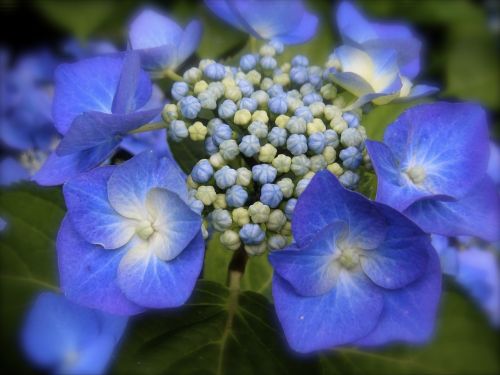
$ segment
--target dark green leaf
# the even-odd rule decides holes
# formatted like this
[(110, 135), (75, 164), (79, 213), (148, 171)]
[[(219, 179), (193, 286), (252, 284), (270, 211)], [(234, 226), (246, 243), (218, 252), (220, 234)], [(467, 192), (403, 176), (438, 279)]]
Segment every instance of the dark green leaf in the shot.
[(357, 190), (368, 198), (374, 200), (376, 195), (377, 187), (377, 177), (374, 171), (363, 170), (360, 175), (360, 181), (359, 186)]
[(272, 298), (271, 291), (271, 287), (273, 272), (272, 268), (268, 260), (268, 256), (267, 253), (261, 255), (249, 257), (247, 261), (245, 271), (242, 278), (241, 286), (242, 290), (246, 290), (256, 292), (262, 294), (270, 299)]
[(203, 271), (203, 279), (216, 282), (225, 285), (228, 281), (228, 272), (229, 264), (233, 256), (234, 252), (225, 248), (220, 242), (220, 234), (215, 232), (208, 244), (205, 255), (205, 259)]
[(3, 353), (6, 368), (15, 368), (19, 370), (23, 363), (17, 347), (19, 331), (24, 317), (35, 294), (43, 290), (57, 290), (56, 262), (55, 253), (55, 241), (59, 224), (64, 214), (64, 203), (59, 189), (44, 189), (35, 187), (31, 185), (24, 185), (1, 191), (0, 202), (0, 216), (7, 221), (7, 227), (4, 232), (0, 234), (0, 304), (1, 318), (3, 323), (1, 332)]
[(173, 141), (169, 142), (169, 146), (172, 153), (175, 159), (185, 173), (189, 174), (196, 163), (200, 160), (208, 157), (205, 151), (204, 143), (200, 141), (196, 142), (189, 139), (185, 139), (180, 142), (175, 142)]
[(272, 307), (264, 297), (252, 292), (240, 292), (236, 289), (231, 290), (212, 282), (200, 281), (189, 303), (182, 308), (171, 312), (159, 313), (153, 316), (139, 318), (133, 325), (120, 355), (116, 362), (115, 372), (122, 374), (198, 374), (251, 375), (304, 373), (303, 364), (287, 355), (286, 345), (277, 327)]

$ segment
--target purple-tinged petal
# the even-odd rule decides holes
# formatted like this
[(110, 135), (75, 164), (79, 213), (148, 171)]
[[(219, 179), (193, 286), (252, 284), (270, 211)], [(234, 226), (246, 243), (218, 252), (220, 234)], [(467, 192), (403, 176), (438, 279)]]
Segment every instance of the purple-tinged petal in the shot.
[(384, 215), (387, 221), (388, 228), (385, 241), (376, 249), (364, 252), (361, 258), (361, 265), (364, 272), (373, 282), (381, 287), (388, 289), (397, 289), (402, 288), (419, 278), (426, 271), (429, 256), (428, 249), (431, 248), (430, 239), (424, 232), (402, 214), (387, 206), (381, 204), (377, 204), (378, 208)]
[(277, 40), (287, 45), (299, 44), (304, 43), (308, 41), (313, 38), (316, 33), (319, 24), (319, 20), (317, 16), (310, 13), (304, 13), (302, 18), (299, 24), (284, 34), (276, 35), (273, 39)]
[(149, 191), (153, 188), (161, 188), (169, 190), (179, 195), (180, 199), (187, 200), (187, 191), (185, 179), (176, 163), (171, 159), (166, 157), (160, 158), (152, 151), (148, 151), (139, 155), (116, 167), (108, 182), (108, 196), (111, 206), (122, 215), (129, 218), (141, 220), (144, 219), (146, 198)]
[(201, 40), (203, 29), (202, 24), (198, 21), (195, 20), (190, 22), (186, 27), (178, 44), (177, 51), (177, 58), (176, 65), (180, 65), (195, 52), (198, 47)]
[(371, 23), (369, 23), (352, 3), (347, 1), (342, 1), (338, 7), (336, 13), (336, 24), (344, 42), (345, 43), (353, 45), (360, 45), (367, 41), (377, 38), (377, 35)]
[(56, 151), (59, 156), (63, 156), (90, 149), (115, 140), (118, 140), (128, 132), (148, 123), (156, 117), (161, 110), (160, 108), (130, 113), (121, 115), (96, 112), (87, 112), (77, 117), (73, 122), (69, 130), (59, 145)]
[(81, 374), (104, 374), (108, 366), (117, 342), (112, 337), (103, 335), (96, 338), (93, 343), (76, 354), (79, 356), (75, 363), (69, 364), (64, 363), (61, 367), (58, 368), (57, 373), (65, 374), (69, 375), (72, 374), (76, 375)]
[(337, 178), (328, 171), (319, 171), (313, 178), (298, 200), (292, 220), (292, 230), (294, 239), (300, 246), (304, 246), (309, 240), (326, 226), (336, 221), (343, 221), (349, 226), (349, 241), (351, 245), (358, 246), (363, 249), (372, 249), (377, 247), (384, 239), (386, 235), (386, 221), (375, 206), (368, 200), (360, 194), (346, 190), (339, 182)]
[[(362, 77), (355, 73), (351, 72), (336, 72), (331, 74), (331, 78), (334, 82), (358, 97), (362, 97), (366, 95), (374, 92), (374, 90), (370, 84)], [(375, 98), (382, 94), (377, 94), (373, 97)], [(365, 103), (372, 100), (372, 96), (369, 101), (368, 99)]]
[(425, 85), (418, 85), (411, 88), (410, 93), (406, 96), (402, 96), (398, 98), (395, 99), (394, 102), (402, 102), (412, 100), (426, 96), (432, 95), (433, 94), (439, 91), (439, 88), (433, 86)]
[(337, 242), (347, 235), (347, 226), (341, 222), (336, 222), (323, 229), (320, 233), (315, 236), (314, 240), (304, 247), (299, 249), (295, 248), (272, 252), (269, 256), (269, 260), (275, 271), (280, 277), (289, 282), (297, 293), (304, 296), (317, 296), (329, 292), (336, 284), (341, 271), (341, 265), (334, 261), (339, 255), (339, 250), (337, 247)]
[(86, 172), (99, 165), (111, 156), (119, 144), (119, 141), (113, 140), (109, 142), (90, 149), (65, 156), (58, 156), (55, 151), (50, 155), (41, 168), (33, 177), (34, 181), (43, 186), (52, 186), (59, 185), (76, 176), (81, 173)]
[(352, 273), (341, 270), (336, 286), (328, 293), (314, 297), (306, 297), (298, 295), (288, 282), (283, 279), (276, 273), (273, 278), (273, 296), (278, 317), (290, 346), (296, 351), (305, 353), (325, 349), (330, 349), (336, 346), (350, 343), (363, 337), (375, 328), (383, 308), (383, 301), (382, 290), (373, 284), (362, 272)]
[(116, 167), (101, 167), (86, 173), (84, 173), (68, 181), (64, 186), (63, 190), (69, 217), (76, 231), (87, 241), (94, 244), (102, 246), (107, 249), (116, 249), (124, 245), (130, 241), (135, 232), (135, 225), (134, 221), (121, 216), (113, 209), (108, 200), (107, 182)]
[(462, 198), (455, 201), (444, 201), (434, 198), (422, 199), (414, 203), (405, 210), (403, 213), (420, 226), (424, 231), (448, 236), (469, 235), (479, 237), (489, 241), (495, 241), (500, 239), (500, 203), (498, 194), (493, 183), (489, 177), (485, 177)]
[(166, 262), (161, 260), (145, 246), (140, 246), (132, 249), (123, 257), (118, 270), (118, 282), (122, 290), (130, 300), (144, 307), (155, 308), (176, 307), (184, 304), (191, 294), (202, 267), (205, 243), (200, 232), (186, 248), (175, 259)]
[(422, 277), (403, 288), (383, 292), (383, 309), (377, 326), (371, 333), (356, 343), (361, 346), (376, 346), (396, 341), (401, 341), (420, 344), (429, 340), (433, 336), (436, 315), (441, 292), (441, 271), (438, 257), (433, 248), (429, 245), (427, 248), (429, 259), (425, 273)]
[(144, 310), (128, 300), (118, 286), (117, 281), (117, 272), (119, 264), (127, 249), (107, 250), (99, 246), (88, 243), (76, 232), (67, 215), (61, 225), (57, 240), (57, 251), (61, 288), (68, 299), (80, 305), (101, 310), (112, 314), (133, 315)]
[(6, 157), (0, 161), (0, 186), (6, 186), (20, 181), (29, 179), (29, 174), (27, 171), (18, 161), (11, 157)]
[(141, 49), (154, 48), (162, 46), (176, 46), (181, 38), (182, 36), (182, 30), (180, 26), (167, 16), (151, 9), (145, 9), (137, 15), (132, 22), (129, 29), (129, 40), (131, 48), (135, 50)]
[(207, 7), (215, 14), (234, 27), (239, 29), (245, 31), (245, 23), (239, 14), (235, 12), (233, 7), (230, 2), (217, 0), (205, 0), (204, 2)]

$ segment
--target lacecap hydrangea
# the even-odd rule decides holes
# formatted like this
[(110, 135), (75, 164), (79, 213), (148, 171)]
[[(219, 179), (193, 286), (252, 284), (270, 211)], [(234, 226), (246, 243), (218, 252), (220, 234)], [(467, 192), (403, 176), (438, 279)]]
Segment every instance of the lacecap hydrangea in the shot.
[(326, 169), (336, 175), (345, 187), (355, 189), (359, 181), (359, 170), (368, 162), (364, 142), (366, 136), (365, 129), (361, 126), (362, 110), (344, 111), (345, 102), (340, 89), (326, 77), (324, 68), (309, 64), (307, 57), (299, 55), (286, 62), (279, 62), (279, 55), (284, 51), (281, 42), (273, 41), (262, 46), (258, 54), (247, 54), (241, 57), (239, 67), (227, 66), (211, 60), (201, 60), (198, 66), (187, 69), (180, 81), (174, 83), (171, 90), (175, 103), (167, 104), (163, 111), (163, 118), (167, 124), (170, 139), (176, 143), (189, 139), (204, 145), (205, 158), (198, 161), (191, 170), (188, 179), (191, 206), (204, 215), (208, 232), (221, 232), (221, 241), (227, 248), (235, 250), (243, 245), (248, 254), (254, 255), (262, 253), (268, 248), (275, 249), (284, 247), (290, 240), (290, 221), (296, 201), (316, 172)]

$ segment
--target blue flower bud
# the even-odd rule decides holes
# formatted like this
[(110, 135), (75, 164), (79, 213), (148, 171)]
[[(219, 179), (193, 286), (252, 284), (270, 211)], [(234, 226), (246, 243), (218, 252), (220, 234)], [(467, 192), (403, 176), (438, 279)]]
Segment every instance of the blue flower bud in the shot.
[(347, 123), (350, 128), (355, 128), (359, 127), (359, 119), (357, 115), (351, 112), (344, 112), (342, 116), (343, 118)]
[(308, 73), (306, 68), (301, 66), (294, 66), (290, 71), (290, 78), (293, 83), (300, 85), (304, 84), (308, 79)]
[(232, 224), (232, 220), (231, 215), (227, 210), (221, 209), (215, 209), (210, 215), (209, 217), (210, 223), (216, 231), (221, 232), (222, 232), (229, 228)]
[(247, 135), (242, 138), (242, 139), (239, 145), (239, 148), (242, 154), (248, 157), (252, 157), (260, 151), (260, 143), (258, 138), (254, 135)]
[(260, 64), (262, 67), (263, 68), (267, 70), (272, 70), (276, 68), (277, 66), (277, 62), (273, 57), (269, 56), (265, 56), (260, 59)]
[(324, 134), (325, 133), (318, 132), (314, 133), (309, 137), (308, 142), (308, 149), (315, 153), (315, 154), (319, 154), (322, 153), (325, 147), (326, 143), (326, 138)]
[(285, 213), (286, 217), (290, 220), (292, 220), (293, 213), (297, 202), (297, 199), (293, 198), (288, 200), (285, 206)]
[(302, 117), (292, 116), (289, 120), (286, 126), (286, 128), (290, 133), (295, 134), (300, 134), (305, 133), (307, 128), (306, 121)]
[(238, 81), (238, 87), (240, 88), (241, 92), (243, 95), (249, 97), (254, 91), (253, 85), (247, 80), (243, 79)]
[(282, 114), (286, 113), (288, 108), (286, 98), (284, 95), (279, 95), (281, 96), (276, 96), (271, 98), (269, 101), (269, 108), (272, 113), (277, 114)]
[(267, 104), (269, 100), (269, 96), (265, 91), (261, 90), (256, 90), (251, 96), (251, 98), (255, 99), (257, 101), (258, 105), (262, 106), (267, 105)]
[(276, 208), (279, 205), (283, 198), (283, 194), (280, 188), (277, 184), (271, 184), (267, 183), (262, 186), (260, 197), (260, 201), (265, 204), (272, 208)]
[(218, 98), (222, 97), (225, 91), (225, 87), (222, 82), (211, 82), (210, 84), (209, 82), (208, 88), (207, 90), (211, 92)]
[(205, 149), (209, 155), (212, 155), (218, 152), (218, 148), (217, 146), (214, 142), (213, 137), (207, 137), (205, 140)]
[(341, 134), (341, 142), (343, 145), (347, 147), (352, 146), (357, 147), (363, 144), (364, 138), (363, 140), (363, 135), (361, 134), (357, 128), (346, 128)]
[(265, 238), (265, 234), (262, 230), (259, 225), (255, 224), (245, 224), (238, 233), (243, 243), (249, 245), (256, 245), (262, 242)]
[(305, 155), (297, 155), (299, 156), (294, 156), (292, 159), (291, 169), (293, 173), (297, 176), (301, 176), (306, 174), (309, 170), (311, 165), (311, 162), (309, 158)]
[(194, 167), (191, 173), (191, 178), (196, 182), (202, 184), (208, 182), (212, 176), (214, 171), (213, 172), (213, 167), (207, 159), (203, 159), (199, 161), (198, 161)]
[(180, 109), (180, 110), (183, 116), (188, 119), (195, 119), (200, 111), (201, 109), (201, 104), (197, 98), (193, 96), (188, 96), (183, 98), (179, 101)]
[(205, 67), (203, 71), (206, 77), (210, 79), (215, 81), (219, 81), (223, 79), (225, 77), (226, 73), (225, 67), (221, 64), (217, 63), (211, 63)]
[(301, 93), (298, 90), (294, 89), (292, 90), (291, 90), (286, 93), (287, 97), (293, 97), (291, 98), (301, 99), (302, 97)]
[(283, 53), (284, 49), (284, 44), (281, 42), (277, 40), (272, 40), (268, 42), (269, 45), (274, 48), (277, 54), (279, 54)]
[(342, 161), (343, 166), (348, 169), (357, 169), (360, 165), (362, 161), (363, 158), (361, 153), (358, 148), (351, 146), (347, 148), (340, 151), (339, 156)]
[(237, 174), (236, 170), (233, 169), (227, 166), (224, 166), (214, 174), (215, 179), (216, 183), (217, 186), (222, 189), (226, 189), (236, 183)]
[(213, 92), (209, 91), (211, 90), (207, 90), (202, 92), (198, 95), (198, 100), (200, 101), (201, 107), (206, 109), (213, 110), (218, 107), (217, 106), (216, 97)]
[(278, 84), (273, 84), (267, 91), (267, 92), (271, 98), (272, 97), (279, 96), (284, 94), (284, 91), (282, 86)]
[(179, 100), (188, 94), (189, 90), (189, 87), (187, 83), (180, 81), (182, 82), (175, 82), (172, 86), (171, 92), (172, 96), (175, 100)]
[(338, 147), (339, 143), (338, 135), (337, 132), (332, 129), (329, 129), (324, 132), (325, 138), (325, 142), (326, 142), (325, 146), (331, 146), (334, 148)]
[(202, 212), (204, 208), (204, 203), (197, 199), (192, 199), (190, 200), (189, 201), (189, 205), (192, 210), (197, 213), (201, 215)]
[(306, 137), (302, 134), (292, 134), (287, 140), (287, 149), (294, 155), (298, 155), (305, 154), (307, 151), (307, 141)]
[(319, 89), (321, 86), (323, 82), (322, 76), (322, 72), (318, 74), (309, 72), (309, 81), (315, 88)]
[(296, 109), (294, 115), (298, 117), (302, 118), (308, 123), (313, 121), (314, 117), (312, 113), (309, 108), (305, 106), (301, 106)]
[(221, 118), (225, 119), (232, 118), (238, 109), (237, 106), (232, 100), (227, 99), (219, 106), (218, 110), (218, 114)]
[(184, 121), (176, 120), (171, 122), (169, 127), (169, 131), (168, 133), (171, 139), (177, 142), (178, 142), (187, 137), (188, 137), (189, 133)]
[(302, 55), (297, 55), (293, 57), (291, 61), (291, 65), (295, 67), (296, 66), (300, 66), (307, 67), (309, 63), (309, 62), (306, 56)]
[(281, 235), (274, 235), (268, 238), (268, 245), (271, 250), (277, 250), (282, 249), (287, 246), (287, 241), (285, 237)]
[(246, 54), (241, 57), (240, 62), (240, 67), (242, 71), (247, 72), (255, 68), (255, 67), (257, 63), (257, 58), (255, 55), (251, 54)]
[(302, 178), (297, 184), (295, 190), (295, 194), (298, 198), (300, 196), (307, 187), (311, 180), (307, 178)]
[(248, 198), (248, 194), (246, 190), (244, 188), (239, 185), (235, 185), (231, 187), (226, 191), (226, 201), (229, 207), (242, 207), (246, 202)]
[(231, 139), (232, 135), (232, 130), (230, 126), (226, 124), (222, 123), (215, 125), (214, 128), (212, 137), (215, 145), (220, 145), (223, 141)]
[(248, 132), (253, 135), (260, 139), (265, 138), (267, 137), (268, 133), (268, 126), (262, 122), (260, 121), (254, 121), (249, 125), (248, 130)]
[(356, 189), (357, 186), (359, 181), (359, 175), (349, 170), (346, 170), (339, 178), (339, 180), (342, 185), (349, 189)]
[(283, 146), (286, 142), (287, 136), (287, 132), (285, 129), (277, 127), (273, 127), (269, 133), (267, 139), (268, 137), (268, 140), (273, 146), (278, 147)]
[(213, 118), (209, 120), (207, 124), (207, 130), (210, 135), (213, 135), (216, 127), (219, 125), (224, 124), (222, 120), (218, 118)]
[(239, 102), (239, 109), (246, 109), (252, 112), (256, 111), (258, 106), (258, 102), (253, 98), (243, 97)]
[(304, 84), (300, 87), (300, 94), (303, 96), (305, 96), (311, 93), (315, 92), (315, 87), (310, 83), (308, 82)]
[(303, 101), (305, 105), (309, 105), (316, 102), (322, 102), (323, 100), (323, 99), (320, 94), (319, 94), (315, 92), (312, 92), (303, 97)]
[(235, 140), (231, 139), (230, 140), (226, 140), (221, 143), (219, 147), (219, 151), (222, 156), (225, 160), (233, 160), (239, 154), (239, 150), (238, 145)]
[(275, 179), (277, 174), (277, 170), (273, 167), (267, 164), (260, 164), (252, 167), (252, 173), (254, 181), (256, 181), (261, 184), (272, 183)]

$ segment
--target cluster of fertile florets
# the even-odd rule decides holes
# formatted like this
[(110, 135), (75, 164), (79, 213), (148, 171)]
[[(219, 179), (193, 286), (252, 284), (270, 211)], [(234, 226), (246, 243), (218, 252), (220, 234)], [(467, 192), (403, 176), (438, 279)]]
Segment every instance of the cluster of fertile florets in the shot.
[(246, 252), (252, 255), (285, 247), (290, 241), (291, 218), (298, 198), (316, 172), (326, 168), (337, 176), (344, 186), (355, 190), (359, 180), (358, 168), (368, 161), (364, 145), (365, 131), (360, 124), (361, 110), (343, 111), (344, 99), (337, 94), (338, 87), (328, 80), (326, 71), (318, 66), (310, 66), (307, 57), (297, 55), (290, 61), (279, 65), (276, 57), (283, 52), (283, 46), (277, 43), (270, 43), (261, 47), (259, 54), (248, 54), (241, 57), (239, 67), (231, 67), (209, 60), (202, 60), (197, 68), (191, 68), (184, 73), (183, 79), (172, 86), (172, 96), (178, 103), (165, 105), (163, 117), (168, 124), (168, 133), (171, 140), (178, 142), (188, 138), (194, 141), (204, 142), (207, 158), (197, 162), (188, 177), (191, 207), (204, 215), (208, 231), (214, 230), (221, 233), (220, 240), (225, 247), (236, 251), (243, 243)]

